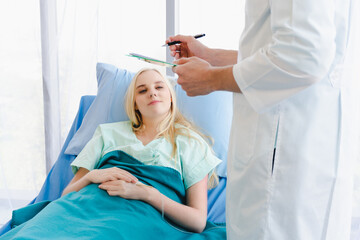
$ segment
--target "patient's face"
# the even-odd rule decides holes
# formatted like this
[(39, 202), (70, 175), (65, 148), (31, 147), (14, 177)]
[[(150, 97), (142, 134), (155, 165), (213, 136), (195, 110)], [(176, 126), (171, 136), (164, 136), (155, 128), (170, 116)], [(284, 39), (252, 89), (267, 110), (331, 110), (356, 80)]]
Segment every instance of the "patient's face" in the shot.
[(140, 74), (137, 79), (135, 86), (135, 99), (136, 107), (140, 112), (142, 116), (144, 121), (153, 119), (153, 120), (157, 119), (164, 118), (170, 109), (171, 105), (171, 96), (170, 91), (161, 75), (155, 71), (149, 70)]

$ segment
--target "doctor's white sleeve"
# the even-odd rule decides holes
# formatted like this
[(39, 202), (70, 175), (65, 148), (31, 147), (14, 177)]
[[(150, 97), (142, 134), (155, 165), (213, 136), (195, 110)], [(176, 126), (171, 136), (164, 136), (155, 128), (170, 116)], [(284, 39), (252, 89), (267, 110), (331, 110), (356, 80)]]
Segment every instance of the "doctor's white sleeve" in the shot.
[(258, 112), (262, 112), (270, 108), (285, 99), (290, 97), (325, 77), (329, 70), (335, 55), (336, 46), (335, 42), (336, 28), (334, 21), (335, 9), (334, 1), (330, 0), (319, 0), (315, 1), (311, 0), (272, 0), (270, 3), (270, 24), (272, 36), (271, 40), (268, 45), (264, 46), (246, 58), (238, 62), (233, 68), (233, 75), (240, 89), (253, 108)]

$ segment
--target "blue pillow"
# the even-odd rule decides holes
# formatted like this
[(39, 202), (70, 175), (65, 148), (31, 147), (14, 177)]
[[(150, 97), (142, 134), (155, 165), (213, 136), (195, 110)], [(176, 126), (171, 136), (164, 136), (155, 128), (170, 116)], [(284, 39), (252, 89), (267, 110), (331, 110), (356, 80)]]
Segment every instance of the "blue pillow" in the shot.
[[(78, 155), (83, 148), (93, 135), (96, 128), (99, 124), (128, 120), (124, 106), (124, 99), (126, 91), (135, 73), (122, 69), (116, 67), (112, 65), (103, 63), (98, 63), (96, 67), (97, 72), (98, 90), (96, 97), (85, 116), (80, 127), (71, 140), (64, 154), (74, 155)], [(198, 126), (203, 133), (210, 136), (214, 139), (214, 144), (213, 148), (217, 156), (224, 161), (217, 167), (217, 174), (222, 177), (226, 177), (226, 163), (228, 146), (232, 117), (232, 93), (228, 92), (215, 92), (205, 96), (191, 97), (187, 96), (185, 91), (176, 83), (175, 88), (179, 109), (187, 118)]]

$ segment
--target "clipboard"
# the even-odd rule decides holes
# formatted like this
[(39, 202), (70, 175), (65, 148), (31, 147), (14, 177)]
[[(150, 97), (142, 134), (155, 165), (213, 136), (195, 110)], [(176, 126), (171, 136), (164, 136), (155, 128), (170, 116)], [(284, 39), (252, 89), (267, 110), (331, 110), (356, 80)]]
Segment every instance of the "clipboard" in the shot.
[(173, 67), (178, 66), (175, 64), (166, 62), (142, 55), (134, 53), (130, 53), (126, 56), (133, 57), (134, 57), (138, 59), (149, 63), (158, 65), (172, 68)]

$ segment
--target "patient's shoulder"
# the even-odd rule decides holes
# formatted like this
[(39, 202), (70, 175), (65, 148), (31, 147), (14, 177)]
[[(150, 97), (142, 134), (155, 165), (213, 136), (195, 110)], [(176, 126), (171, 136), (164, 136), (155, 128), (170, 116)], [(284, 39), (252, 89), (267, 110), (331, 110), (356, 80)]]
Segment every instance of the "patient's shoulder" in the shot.
[(112, 132), (114, 131), (119, 132), (123, 132), (125, 133), (129, 131), (132, 131), (131, 124), (131, 122), (129, 121), (121, 121), (119, 122), (108, 123), (100, 124), (99, 127), (102, 133), (103, 132), (107, 132), (111, 131)]
[(198, 144), (206, 144), (205, 141), (202, 136), (201, 137), (198, 133), (191, 129), (185, 126), (179, 124), (176, 126), (178, 133), (176, 139), (177, 144), (182, 144), (194, 146), (193, 144), (197, 145)]

